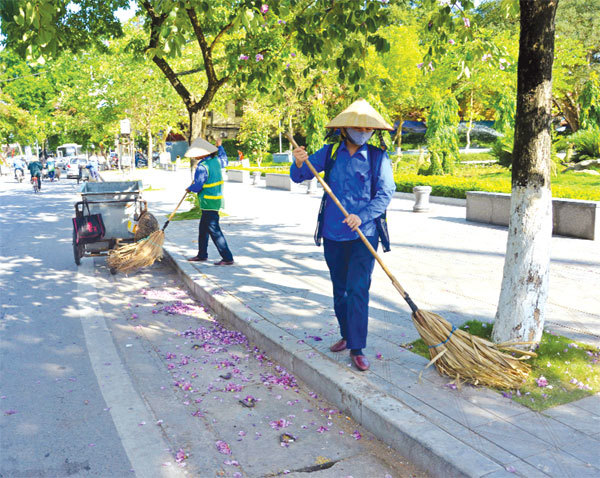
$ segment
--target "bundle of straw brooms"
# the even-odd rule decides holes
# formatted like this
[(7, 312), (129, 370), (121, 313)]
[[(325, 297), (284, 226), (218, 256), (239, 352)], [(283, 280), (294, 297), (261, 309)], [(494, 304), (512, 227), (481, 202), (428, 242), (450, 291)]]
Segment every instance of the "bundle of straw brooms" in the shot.
[[(505, 389), (519, 388), (529, 375), (530, 365), (522, 361), (536, 354), (535, 353), (514, 348), (518, 345), (525, 345), (525, 342), (515, 343), (496, 344), (456, 328), (440, 315), (419, 309), (386, 266), (380, 257), (361, 231), (357, 229), (359, 237), (380, 265), (411, 309), (413, 322), (422, 339), (428, 347), (431, 360), (427, 366), (434, 364), (441, 374), (454, 378), (459, 386), (461, 381)], [(348, 213), (329, 187), (307, 159), (306, 164), (330, 197), (347, 218)], [(290, 133), (286, 135), (294, 147), (299, 147)]]
[(165, 236), (164, 232), (169, 223), (187, 195), (187, 190), (182, 198), (161, 229), (154, 231), (146, 237), (136, 242), (122, 246), (110, 252), (107, 261), (108, 266), (112, 270), (127, 274), (135, 271), (141, 268), (152, 265), (156, 260), (160, 260), (163, 256), (163, 247)]

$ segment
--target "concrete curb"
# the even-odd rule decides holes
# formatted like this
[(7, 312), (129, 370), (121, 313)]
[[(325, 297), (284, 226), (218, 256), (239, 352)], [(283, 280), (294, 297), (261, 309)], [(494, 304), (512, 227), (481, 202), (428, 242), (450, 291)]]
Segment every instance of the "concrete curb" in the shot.
[(415, 464), (435, 477), (464, 477), (503, 476), (506, 472), (502, 466), (451, 435), (403, 403), (374, 386), (370, 381), (305, 344), (248, 307), (232, 294), (218, 287), (190, 263), (167, 241), (164, 246), (165, 260), (170, 263), (197, 299), (210, 307), (233, 328), (245, 334), (247, 338), (307, 385), (355, 420), (388, 445), (402, 453)]

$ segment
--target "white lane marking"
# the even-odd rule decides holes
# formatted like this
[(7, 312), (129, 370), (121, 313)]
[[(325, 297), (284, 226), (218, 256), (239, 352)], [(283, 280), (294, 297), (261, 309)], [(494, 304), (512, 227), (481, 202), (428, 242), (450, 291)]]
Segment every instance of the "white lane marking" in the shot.
[[(136, 390), (118, 353), (103, 313), (99, 306), (99, 300), (93, 273), (93, 260), (83, 260), (77, 271), (77, 304), (90, 360), (99, 385), (126, 453), (137, 476), (151, 478), (180, 478), (187, 475), (183, 469), (177, 466), (174, 457), (166, 451), (170, 446), (165, 440), (156, 424), (156, 418)], [(110, 367), (104, 366), (107, 362), (111, 363)], [(140, 426), (143, 421), (146, 425)], [(170, 463), (169, 467), (163, 464)]]

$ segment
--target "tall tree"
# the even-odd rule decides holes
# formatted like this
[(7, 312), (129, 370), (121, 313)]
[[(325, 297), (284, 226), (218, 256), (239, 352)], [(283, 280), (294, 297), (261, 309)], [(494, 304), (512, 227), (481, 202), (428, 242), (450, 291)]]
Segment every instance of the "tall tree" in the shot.
[(498, 342), (511, 340), (539, 342), (542, 335), (548, 291), (550, 248), (552, 229), (552, 201), (550, 183), (552, 85), (552, 70), (554, 55), (555, 17), (558, 0), (520, 0), (520, 33), (517, 88), (517, 106), (513, 155), (511, 208), (508, 230), (508, 237), (502, 284), (493, 332), (493, 339)]

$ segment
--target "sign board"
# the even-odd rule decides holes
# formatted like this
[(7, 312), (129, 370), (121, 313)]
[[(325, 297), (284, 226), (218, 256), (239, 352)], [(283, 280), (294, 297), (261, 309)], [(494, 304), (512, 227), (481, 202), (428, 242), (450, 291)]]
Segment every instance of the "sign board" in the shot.
[(123, 135), (129, 135), (131, 132), (131, 126), (130, 121), (129, 119), (125, 119), (120, 121), (120, 133)]

